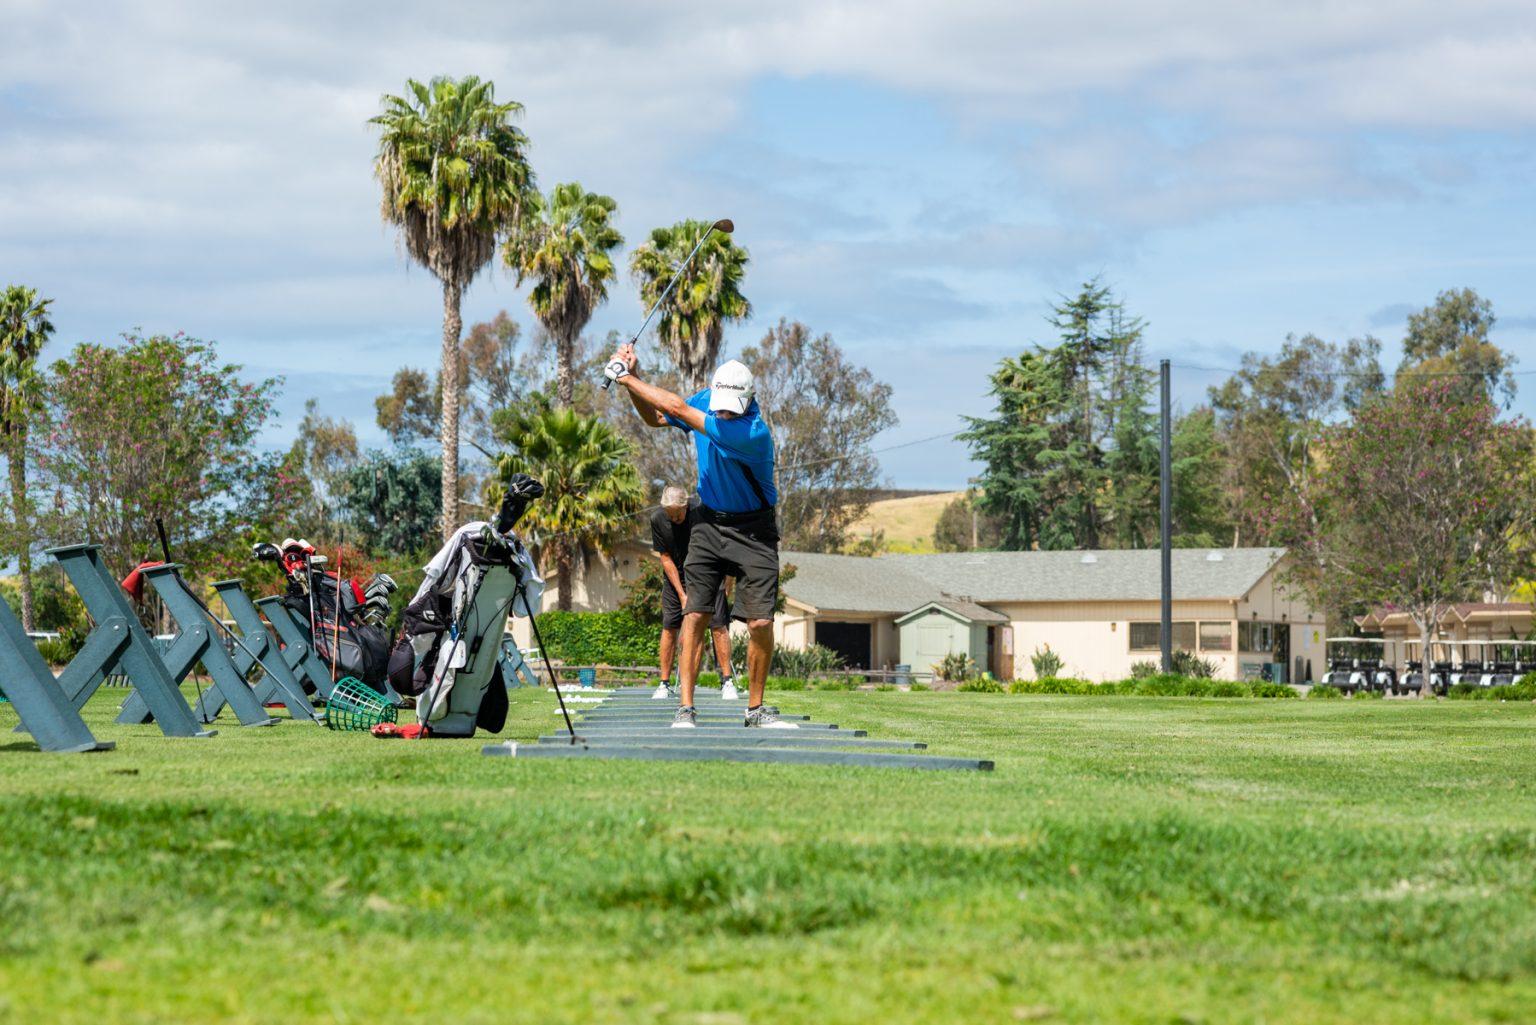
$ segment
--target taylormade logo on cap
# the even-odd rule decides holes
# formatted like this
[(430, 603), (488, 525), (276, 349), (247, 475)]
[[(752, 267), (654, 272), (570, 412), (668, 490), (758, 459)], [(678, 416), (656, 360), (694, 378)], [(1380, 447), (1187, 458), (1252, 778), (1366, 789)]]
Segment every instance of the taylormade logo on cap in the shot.
[(720, 366), (715, 372), (711, 383), (709, 407), (711, 411), (728, 411), (744, 415), (754, 398), (754, 389), (751, 371), (740, 361), (730, 360)]

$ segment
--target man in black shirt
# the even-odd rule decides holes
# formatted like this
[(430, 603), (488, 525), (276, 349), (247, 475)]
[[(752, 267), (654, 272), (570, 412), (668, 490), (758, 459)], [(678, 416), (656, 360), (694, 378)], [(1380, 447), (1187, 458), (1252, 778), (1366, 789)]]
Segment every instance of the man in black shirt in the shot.
[[(686, 562), (691, 532), (699, 517), (699, 501), (689, 501), (686, 491), (674, 485), (664, 489), (660, 506), (652, 515), (653, 546), (659, 558), (663, 572), (662, 623), (659, 657), (661, 680), (652, 698), (665, 699), (672, 697), (670, 680), (687, 598), (682, 578), (682, 569)], [(715, 597), (710, 624), (717, 664), (720, 668), (723, 700), (734, 700), (738, 697), (731, 666), (729, 578), (722, 583)]]

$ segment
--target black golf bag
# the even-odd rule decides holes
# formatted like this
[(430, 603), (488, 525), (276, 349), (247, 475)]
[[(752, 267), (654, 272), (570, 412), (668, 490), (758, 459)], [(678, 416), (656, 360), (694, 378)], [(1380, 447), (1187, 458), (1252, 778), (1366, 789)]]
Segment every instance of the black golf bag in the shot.
[(510, 482), (507, 497), (495, 523), (479, 521), (462, 526), (425, 567), (425, 580), (405, 610), (401, 634), (389, 659), (389, 681), (398, 693), (418, 696), (418, 722), (439, 737), (469, 737), (479, 728), (498, 733), (503, 727), (508, 706), (505, 683), (501, 676), (501, 643), (508, 615), (531, 616), (538, 612), (544, 584), (528, 551), (511, 529), (530, 500), (543, 493), (540, 483), (521, 474)]
[(309, 628), (312, 595), (315, 623), (310, 631), (316, 654), (328, 668), (334, 663), (336, 677), (351, 676), (379, 690), (388, 677), (389, 656), (393, 638), (387, 626), (364, 622), (363, 613), (367, 600), (361, 586), (354, 580), (338, 580), (334, 573), (313, 569), (308, 572), (309, 586), (307, 590), (302, 579), (291, 576), (282, 603), (304, 627)]

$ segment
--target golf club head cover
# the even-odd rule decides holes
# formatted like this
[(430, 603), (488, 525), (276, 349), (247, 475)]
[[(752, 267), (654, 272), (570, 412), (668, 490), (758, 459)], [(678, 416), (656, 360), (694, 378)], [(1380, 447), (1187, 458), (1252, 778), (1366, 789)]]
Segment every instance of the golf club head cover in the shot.
[(529, 504), (544, 494), (543, 484), (527, 474), (518, 473), (513, 475), (507, 483), (506, 490), (496, 521), (496, 530), (503, 535), (509, 534), (524, 514)]
[(277, 546), (269, 542), (260, 542), (252, 546), (252, 558), (258, 561), (276, 561), (280, 559), (281, 553)]

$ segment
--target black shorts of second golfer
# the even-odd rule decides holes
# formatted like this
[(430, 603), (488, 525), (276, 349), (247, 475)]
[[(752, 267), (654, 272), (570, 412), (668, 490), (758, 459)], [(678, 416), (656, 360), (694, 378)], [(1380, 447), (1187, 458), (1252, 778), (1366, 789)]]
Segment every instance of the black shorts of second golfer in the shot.
[(709, 612), (705, 597), (718, 589), (723, 578), (729, 576), (737, 577), (732, 610), (733, 618), (745, 621), (772, 620), (778, 597), (779, 565), (776, 534), (770, 514), (765, 524), (766, 530), (773, 531), (772, 540), (751, 526), (725, 526), (706, 520), (693, 527), (683, 578), (689, 597), (687, 612)]
[[(680, 597), (669, 580), (664, 580), (662, 599), (662, 630), (678, 630), (681, 626), (684, 614)], [(711, 628), (729, 628), (731, 616), (731, 604), (726, 594), (726, 589), (722, 586), (717, 589), (716, 600), (710, 622)]]

